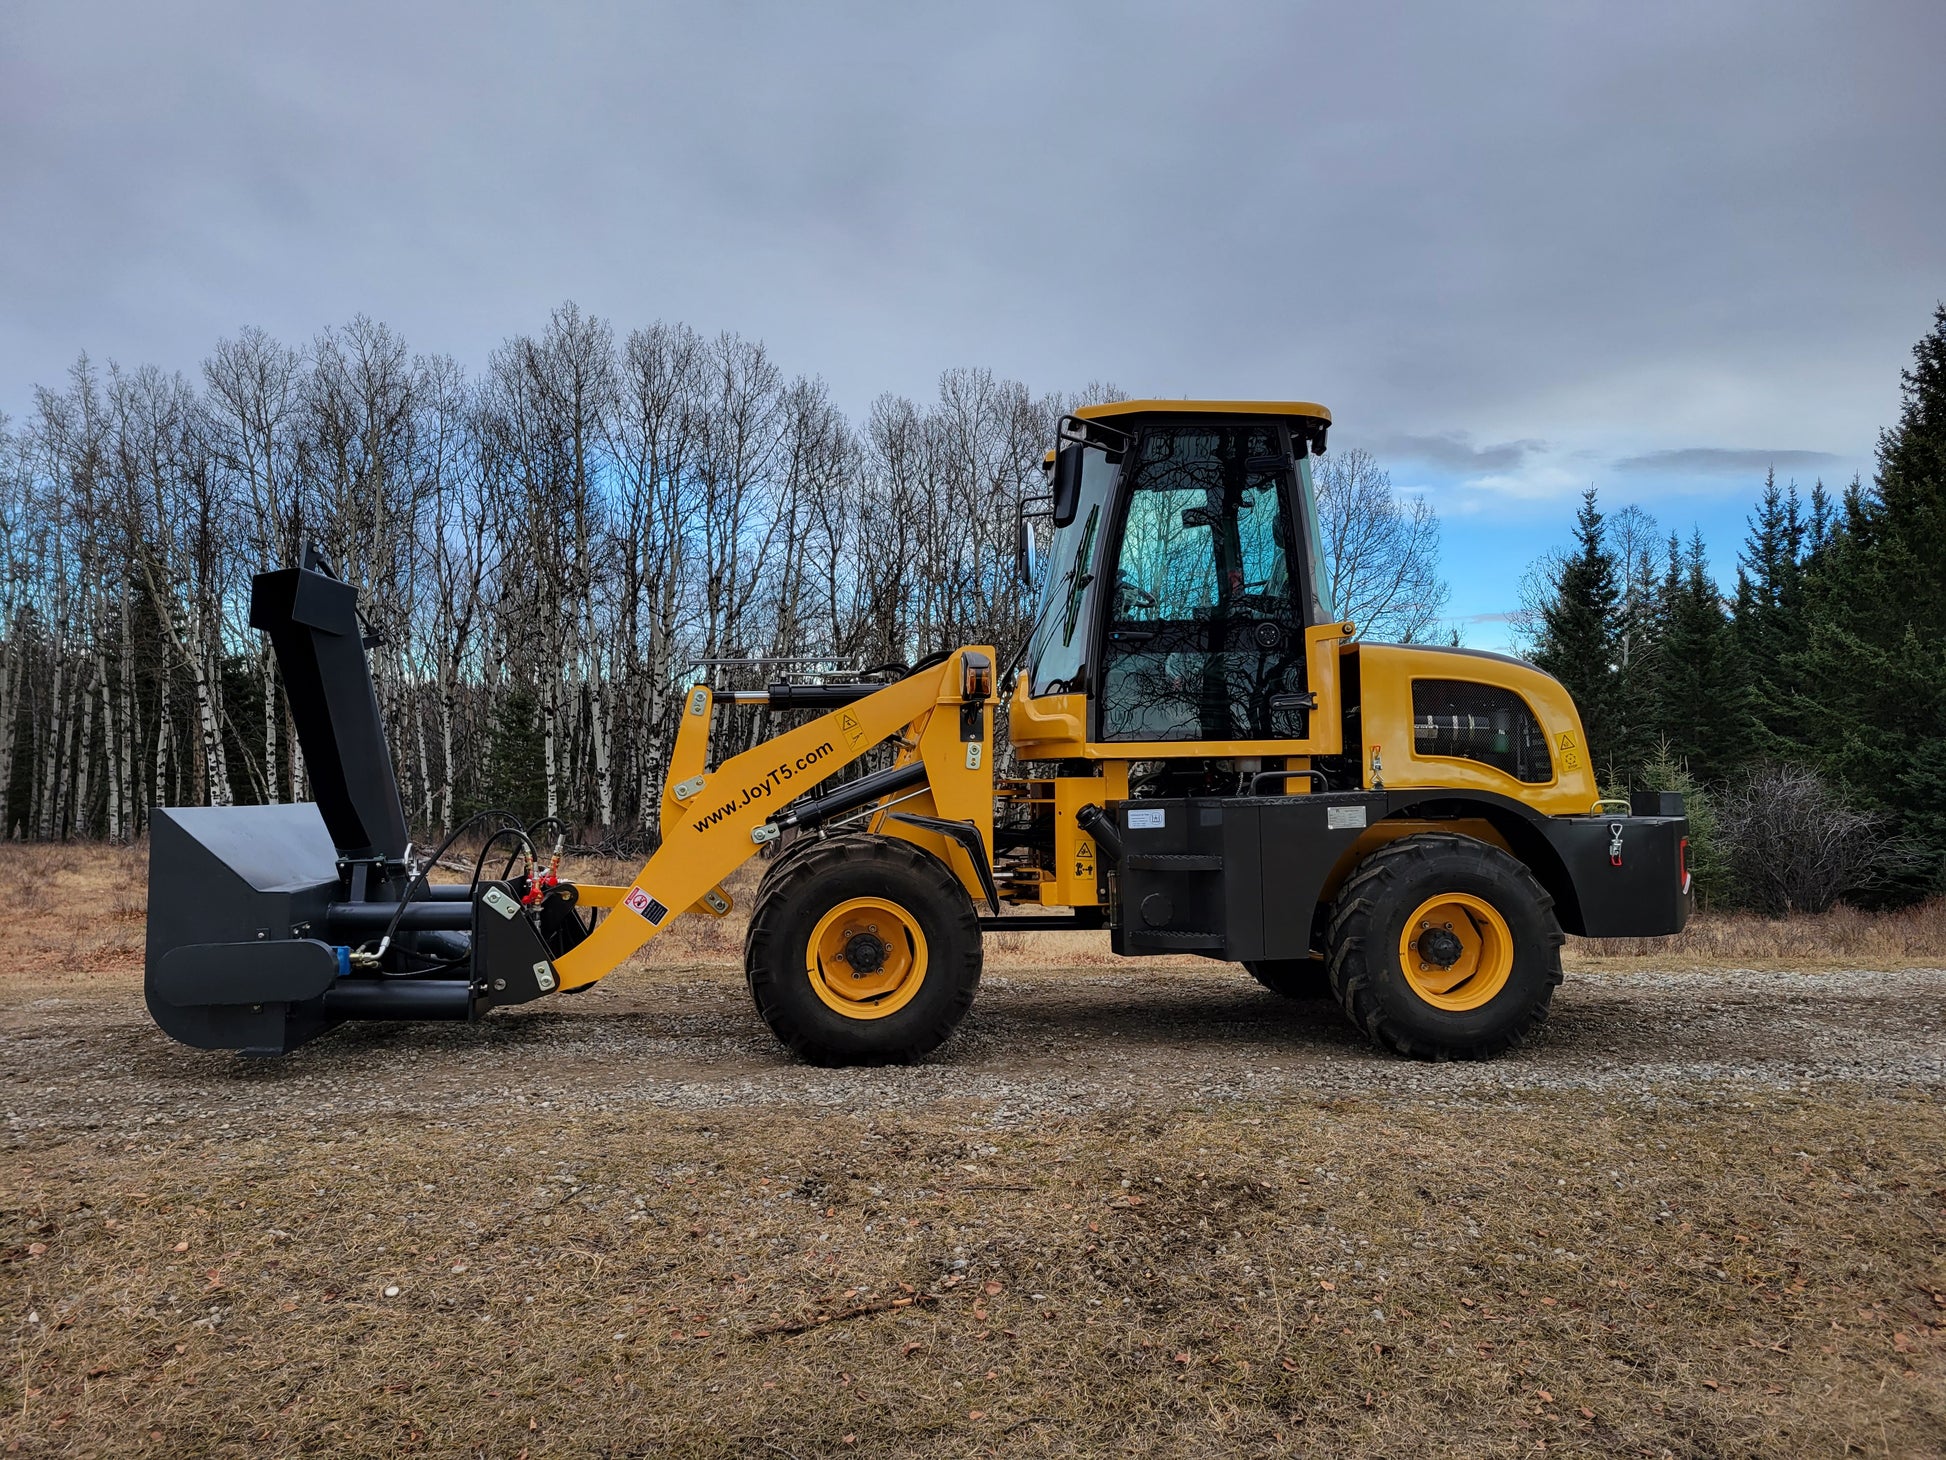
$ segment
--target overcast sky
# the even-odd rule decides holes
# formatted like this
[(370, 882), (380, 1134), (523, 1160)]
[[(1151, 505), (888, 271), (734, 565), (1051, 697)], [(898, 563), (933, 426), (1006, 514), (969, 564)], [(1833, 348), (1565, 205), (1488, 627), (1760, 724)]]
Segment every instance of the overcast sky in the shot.
[[(1946, 3), (1863, 0), (1845, 4), (1022, 5), (120, 4), (0, 0), (0, 407), (15, 414), (76, 355), (191, 369), (217, 338), (252, 323), (297, 342), (362, 310), (469, 365), (568, 298), (626, 328), (662, 317), (763, 338), (787, 371), (821, 374), (854, 413), (882, 390), (925, 396), (942, 367), (981, 364), (1047, 390), (1107, 379), (1136, 394), (1316, 398), (1334, 409), (1338, 444), (1364, 444), (1441, 509), (1457, 615), (1505, 611), (1523, 562), (1564, 533), (1573, 495), (1593, 483), (1612, 506), (1637, 500), (1671, 527), (1703, 526), (1724, 571), (1766, 465), (1806, 483), (1870, 472), (1872, 442), (1897, 409), (1898, 373), (1946, 286)], [(1499, 641), (1489, 621), (1467, 629), (1469, 643)]]

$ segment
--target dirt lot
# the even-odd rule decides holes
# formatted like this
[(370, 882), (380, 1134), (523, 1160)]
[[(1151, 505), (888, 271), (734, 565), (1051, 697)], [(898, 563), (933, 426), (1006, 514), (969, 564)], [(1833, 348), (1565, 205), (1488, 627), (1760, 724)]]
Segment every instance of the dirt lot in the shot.
[[(108, 916), (65, 930), (58, 958), (23, 920), (0, 925), (0, 1111), (7, 1125), (0, 1175), (0, 1453), (117, 1455), (1463, 1454), (1934, 1455), (1946, 1452), (1946, 976), (1922, 944), (1868, 967), (1811, 974), (1851, 932), (1722, 972), (1683, 948), (1578, 962), (1537, 1045), (1490, 1066), (1413, 1066), (1369, 1052), (1328, 1005), (1282, 1003), (1227, 965), (1112, 963), (1082, 937), (1008, 939), (961, 1037), (921, 1069), (827, 1072), (787, 1064), (750, 1013), (727, 928), (698, 930), (596, 989), (466, 1027), (362, 1026), (270, 1064), (195, 1053), (163, 1039), (139, 1007), (140, 868), (82, 858), (65, 870)], [(1883, 953), (1906, 932), (1856, 934)]]

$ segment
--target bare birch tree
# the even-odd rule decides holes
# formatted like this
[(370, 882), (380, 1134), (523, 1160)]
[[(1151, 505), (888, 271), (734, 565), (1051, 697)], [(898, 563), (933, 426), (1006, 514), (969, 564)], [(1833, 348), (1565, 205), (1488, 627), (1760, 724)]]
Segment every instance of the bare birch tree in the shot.
[[(294, 562), (309, 542), (354, 586), (374, 637), (370, 658), (409, 815), (426, 829), (446, 828), (508, 788), (576, 833), (607, 840), (655, 836), (662, 776), (685, 689), (699, 677), (759, 683), (771, 669), (710, 661), (809, 656), (807, 669), (894, 666), (960, 642), (993, 642), (1005, 659), (1026, 633), (1029, 593), (1015, 581), (1013, 526), (1020, 502), (1042, 490), (1040, 460), (1062, 411), (1121, 392), (1094, 384), (1077, 396), (1038, 395), (985, 369), (947, 370), (927, 400), (882, 396), (855, 422), (816, 377), (789, 377), (759, 341), (660, 322), (618, 338), (607, 323), (565, 304), (535, 334), (510, 336), (475, 379), (447, 356), (415, 354), (393, 330), (362, 315), (296, 349), (253, 329), (219, 341), (191, 379), (150, 367), (99, 371), (85, 359), (18, 424), (0, 420), (0, 836), (137, 836), (152, 805), (306, 798), (306, 776), (273, 658), (247, 621), (251, 575)], [(1422, 635), (1443, 602), (1430, 510), (1395, 493), (1374, 462), (1348, 454), (1344, 480), (1326, 476), (1327, 533), (1349, 612), (1374, 634)], [(769, 728), (759, 715), (725, 715), (717, 751), (740, 749)]]

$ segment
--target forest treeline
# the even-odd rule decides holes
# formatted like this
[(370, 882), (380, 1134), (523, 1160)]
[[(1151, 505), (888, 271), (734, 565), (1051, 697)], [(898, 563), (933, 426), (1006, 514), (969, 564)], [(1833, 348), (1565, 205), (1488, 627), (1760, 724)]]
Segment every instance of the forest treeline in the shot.
[[(247, 624), (249, 577), (314, 545), (361, 592), (377, 685), (410, 817), (433, 832), (488, 804), (561, 817), (594, 843), (649, 838), (681, 691), (700, 676), (748, 686), (779, 671), (742, 661), (796, 657), (799, 672), (897, 664), (966, 641), (1017, 647), (1033, 610), (1013, 565), (1016, 504), (1042, 490), (1039, 463), (1061, 413), (1114, 387), (1041, 395), (978, 368), (946, 371), (930, 403), (886, 394), (854, 422), (815, 377), (788, 376), (760, 342), (661, 323), (624, 335), (567, 304), (535, 335), (510, 338), (475, 377), (363, 317), (298, 349), (251, 330), (219, 343), (193, 378), (152, 367), (102, 369), (84, 359), (19, 422), (0, 421), (0, 778), (7, 838), (139, 837), (150, 806), (304, 799), (305, 778), (269, 647)], [(1690, 794), (1700, 881), (1708, 897), (1781, 911), (1825, 905), (1835, 896), (1917, 897), (1946, 879), (1946, 307), (1905, 371), (1902, 416), (1880, 439), (1875, 479), (1831, 494), (1768, 481), (1752, 515), (1732, 593), (1719, 587), (1700, 536), (1679, 541), (1633, 505), (1606, 515), (1590, 490), (1568, 548), (1533, 566), (1516, 630), (1523, 650), (1573, 692), (1609, 793), (1654, 786)], [(1426, 640), (1443, 632), (1437, 515), (1362, 450), (1334, 449), (1318, 463), (1320, 511), (1340, 612), (1375, 639)], [(720, 716), (718, 755), (768, 733), (763, 716)]]
[[(445, 356), (415, 354), (386, 326), (362, 318), (299, 349), (252, 330), (218, 344), (193, 378), (154, 367), (101, 369), (84, 359), (18, 423), (0, 422), (0, 787), (8, 838), (137, 837), (151, 805), (303, 800), (306, 777), (268, 644), (247, 625), (250, 575), (294, 562), (309, 543), (356, 588), (377, 643), (371, 662), (409, 815), (422, 830), (441, 830), (482, 805), (559, 816), (598, 843), (653, 833), (663, 763), (683, 689), (702, 674), (747, 687), (781, 671), (733, 661), (795, 656), (798, 670), (871, 668), (964, 642), (994, 642), (1005, 660), (1024, 637), (1031, 605), (1014, 567), (1016, 506), (1044, 489), (1039, 465), (1063, 411), (1120, 394), (1110, 385), (1045, 396), (980, 369), (948, 370), (930, 404), (884, 395), (861, 422), (846, 417), (817, 378), (788, 376), (759, 342), (660, 323), (625, 335), (566, 304), (538, 335), (510, 338), (475, 379)], [(1402, 498), (1367, 454), (1330, 457), (1321, 476), (1324, 521), (1348, 609), (1380, 637), (1426, 637), (1443, 609), (1436, 516), (1423, 500)], [(722, 715), (719, 755), (768, 732), (761, 715)]]
[(1584, 494), (1571, 547), (1530, 570), (1520, 628), (1526, 653), (1570, 688), (1609, 788), (1679, 789), (1689, 794), (1705, 894), (1775, 912), (1822, 908), (1843, 895), (1901, 901), (1946, 887), (1946, 305), (1904, 371), (1900, 419), (1880, 434), (1874, 482), (1853, 481), (1838, 494), (1766, 481), (1740, 552), (1734, 590), (1726, 594), (1711, 574), (1702, 536), (1663, 536), (1650, 516), (1633, 506), (1604, 517), (1594, 489)]

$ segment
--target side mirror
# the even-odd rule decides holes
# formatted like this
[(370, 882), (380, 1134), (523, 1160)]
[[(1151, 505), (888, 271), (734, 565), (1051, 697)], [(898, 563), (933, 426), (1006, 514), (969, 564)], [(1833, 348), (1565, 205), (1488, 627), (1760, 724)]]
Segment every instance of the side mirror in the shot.
[(1015, 553), (1017, 578), (1022, 585), (1031, 587), (1034, 581), (1033, 540), (1028, 521), (1024, 511), (1017, 509)]
[(1052, 517), (1055, 528), (1064, 528), (1073, 522), (1077, 513), (1082, 475), (1084, 446), (1076, 441), (1061, 444), (1056, 451), (1052, 477)]

